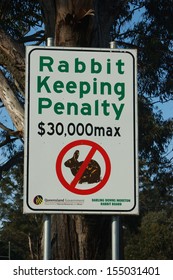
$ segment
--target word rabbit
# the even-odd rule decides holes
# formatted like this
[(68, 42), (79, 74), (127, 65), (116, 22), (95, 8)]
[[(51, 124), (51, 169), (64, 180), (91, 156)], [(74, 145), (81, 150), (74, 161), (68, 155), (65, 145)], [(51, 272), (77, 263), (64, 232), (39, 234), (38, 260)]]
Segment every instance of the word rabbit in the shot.
[[(101, 180), (100, 176), (101, 172), (101, 169), (99, 165), (96, 161), (91, 159), (81, 177), (79, 181), (79, 184), (86, 182), (90, 184), (99, 182)], [(66, 167), (70, 168), (72, 174), (75, 176), (78, 172), (80, 168), (83, 163), (83, 161), (79, 162), (78, 160), (79, 156), (79, 150), (76, 150), (72, 158), (68, 159), (64, 164)]]

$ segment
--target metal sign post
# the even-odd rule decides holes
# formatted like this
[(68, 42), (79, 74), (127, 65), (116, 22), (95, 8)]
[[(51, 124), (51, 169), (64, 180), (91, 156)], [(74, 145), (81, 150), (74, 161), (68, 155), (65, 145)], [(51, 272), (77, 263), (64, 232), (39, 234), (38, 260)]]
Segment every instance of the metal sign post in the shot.
[[(44, 217), (44, 254), (43, 256), (44, 260), (49, 260), (51, 257), (51, 215), (49, 214), (45, 214)], [(53, 46), (54, 44), (54, 39), (52, 38), (47, 38), (47, 46)]]
[(119, 239), (120, 241), (119, 230), (119, 216), (112, 216), (112, 260), (119, 260), (120, 255), (119, 253), (120, 249), (118, 248), (120, 248), (120, 244)]
[[(119, 238), (119, 216), (112, 216), (112, 260), (118, 260), (119, 258), (119, 249), (120, 245)], [(116, 43), (115, 41), (111, 41), (110, 43), (110, 47), (111, 49), (115, 49), (116, 47)]]
[(50, 260), (51, 258), (51, 215), (49, 214), (45, 214), (44, 217), (44, 252), (43, 259), (46, 260)]

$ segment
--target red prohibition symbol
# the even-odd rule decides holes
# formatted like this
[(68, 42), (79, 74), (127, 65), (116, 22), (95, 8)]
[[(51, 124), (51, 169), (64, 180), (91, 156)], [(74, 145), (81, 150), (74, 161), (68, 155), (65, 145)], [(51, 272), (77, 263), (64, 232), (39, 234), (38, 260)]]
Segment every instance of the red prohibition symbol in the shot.
[[(57, 158), (56, 163), (56, 173), (59, 180), (64, 187), (69, 191), (76, 194), (83, 195), (87, 195), (92, 194), (97, 192), (104, 187), (108, 180), (110, 175), (111, 169), (111, 165), (109, 157), (107, 153), (101, 146), (94, 142), (89, 140), (76, 140), (66, 145), (60, 152)], [(91, 148), (89, 152), (83, 162), (83, 163), (74, 178), (71, 182), (67, 182), (65, 178), (64, 177), (62, 170), (63, 163), (63, 159), (66, 154), (68, 151), (76, 146), (80, 146), (78, 145), (85, 146), (90, 146)], [(105, 173), (103, 177), (98, 183), (98, 184), (88, 189), (79, 189), (78, 187), (78, 183), (80, 180), (84, 172), (92, 158), (97, 151), (101, 154), (104, 160), (106, 168)]]

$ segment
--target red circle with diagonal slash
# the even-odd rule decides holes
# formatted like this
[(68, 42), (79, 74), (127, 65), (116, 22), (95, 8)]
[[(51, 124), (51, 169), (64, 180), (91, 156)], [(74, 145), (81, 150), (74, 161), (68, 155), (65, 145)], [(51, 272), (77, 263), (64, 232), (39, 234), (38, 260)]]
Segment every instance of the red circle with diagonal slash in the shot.
[[(88, 195), (94, 193), (95, 193), (105, 186), (109, 178), (111, 170), (111, 165), (109, 157), (105, 150), (99, 145), (96, 143), (92, 141), (88, 140), (77, 140), (68, 144), (62, 149), (57, 158), (56, 163), (56, 173), (60, 181), (65, 188), (71, 192), (82, 195)], [(92, 147), (91, 148), (89, 152), (84, 161), (83, 170), (79, 170), (77, 174), (75, 176), (71, 183), (67, 182), (63, 175), (62, 168), (63, 159), (65, 155), (68, 151), (74, 147), (79, 145), (88, 146)], [(92, 158), (96, 151), (99, 151), (103, 158), (104, 159), (106, 168), (105, 173), (103, 178), (96, 186), (92, 187), (89, 189), (79, 189), (77, 188), (77, 184), (89, 162)]]

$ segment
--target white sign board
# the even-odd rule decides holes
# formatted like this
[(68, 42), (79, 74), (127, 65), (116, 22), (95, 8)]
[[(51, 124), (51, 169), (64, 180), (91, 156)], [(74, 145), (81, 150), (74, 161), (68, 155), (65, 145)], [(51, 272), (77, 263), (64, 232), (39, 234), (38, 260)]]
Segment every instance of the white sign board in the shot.
[(25, 180), (24, 213), (76, 213), (121, 214), (138, 214), (138, 182), (137, 159), (137, 116), (136, 67), (136, 50), (67, 48), (47, 47), (27, 47), (26, 62), (26, 104), (25, 163)]

